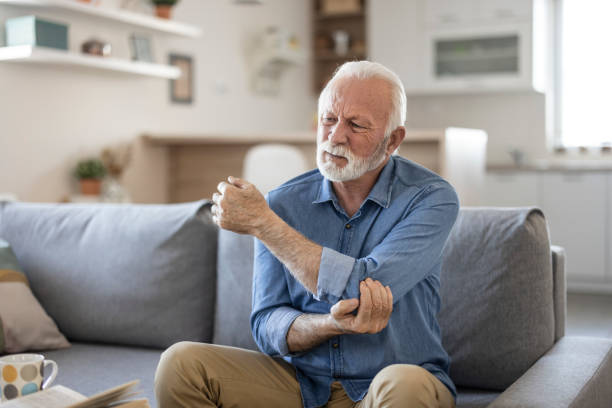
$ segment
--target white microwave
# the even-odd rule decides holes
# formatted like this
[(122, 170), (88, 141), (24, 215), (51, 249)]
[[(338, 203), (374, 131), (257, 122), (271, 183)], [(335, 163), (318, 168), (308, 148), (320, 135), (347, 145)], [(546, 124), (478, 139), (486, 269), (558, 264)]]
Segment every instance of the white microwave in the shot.
[(546, 81), (544, 67), (541, 61), (546, 61), (546, 50), (536, 47), (530, 23), (516, 23), (484, 28), (460, 27), (429, 30), (426, 36), (425, 49), (425, 70), (424, 87), (429, 91), (438, 91), (442, 92), (463, 91), (544, 90)]

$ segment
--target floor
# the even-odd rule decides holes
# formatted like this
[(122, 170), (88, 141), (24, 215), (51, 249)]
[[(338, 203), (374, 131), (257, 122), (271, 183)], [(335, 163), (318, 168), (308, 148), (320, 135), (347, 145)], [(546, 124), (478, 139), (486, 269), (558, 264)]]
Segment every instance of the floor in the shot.
[(566, 335), (591, 336), (612, 338), (612, 295), (574, 294), (576, 293), (569, 293), (567, 301), (567, 316)]

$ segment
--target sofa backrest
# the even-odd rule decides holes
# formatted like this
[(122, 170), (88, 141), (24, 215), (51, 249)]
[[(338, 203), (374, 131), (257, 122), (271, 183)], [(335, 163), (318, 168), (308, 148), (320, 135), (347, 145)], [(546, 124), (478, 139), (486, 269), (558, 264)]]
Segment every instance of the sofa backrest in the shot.
[(249, 235), (243, 235), (220, 229), (219, 231), (217, 269), (218, 267), (217, 290), (213, 343), (238, 347), (254, 350), (259, 350), (252, 336), (249, 321), (252, 303), (252, 283), (254, 248), (254, 238)]
[[(542, 212), (533, 208), (465, 208), (460, 210), (458, 219), (449, 237), (443, 256), (441, 295), (442, 305), (439, 317), (444, 346), (451, 356), (451, 376), (458, 386), (503, 390), (519, 376), (563, 334), (565, 319), (565, 293), (562, 250), (558, 248), (551, 253), (547, 225)], [(219, 234), (217, 298), (214, 343), (256, 349), (250, 333), (249, 317), (251, 305), (253, 238), (221, 230)]]
[(165, 348), (180, 340), (210, 341), (212, 337), (216, 281), (216, 258), (217, 228), (205, 215), (209, 209), (205, 200), (191, 203), (164, 205), (107, 204), (76, 204), (0, 203), (0, 236), (11, 244), (20, 264), (30, 281), (33, 292), (70, 341), (88, 341)]
[(463, 208), (445, 246), (441, 278), (442, 307), (438, 317), (443, 335), (443, 344), (451, 357), (450, 375), (457, 386), (503, 390), (516, 380), (542, 355), (555, 343), (554, 289), (551, 250), (547, 225), (542, 212), (534, 208)]

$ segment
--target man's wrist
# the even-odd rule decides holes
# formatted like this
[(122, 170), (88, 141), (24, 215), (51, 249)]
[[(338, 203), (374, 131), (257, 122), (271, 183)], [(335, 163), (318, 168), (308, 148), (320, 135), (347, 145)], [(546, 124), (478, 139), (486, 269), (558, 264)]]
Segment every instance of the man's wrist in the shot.
[(345, 334), (345, 332), (340, 326), (337, 322), (332, 316), (331, 314), (327, 314), (326, 317), (326, 322), (329, 332), (335, 336), (343, 334)]
[(274, 228), (275, 224), (281, 219), (268, 207), (258, 218), (258, 223), (254, 228), (251, 234), (252, 235), (261, 241), (265, 243), (266, 239), (265, 238), (270, 230)]

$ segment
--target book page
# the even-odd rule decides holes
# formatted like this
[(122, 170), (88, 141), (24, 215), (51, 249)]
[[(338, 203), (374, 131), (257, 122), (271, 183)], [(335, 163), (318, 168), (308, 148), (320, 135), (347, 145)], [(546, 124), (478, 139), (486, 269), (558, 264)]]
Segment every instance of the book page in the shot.
[(138, 399), (120, 403), (118, 404), (120, 405), (112, 405), (112, 408), (150, 408), (150, 406), (147, 399)]
[(104, 408), (110, 405), (114, 402), (127, 399), (140, 394), (132, 389), (139, 384), (139, 380), (135, 380), (110, 389), (97, 394), (81, 402), (71, 405), (65, 408)]
[(81, 394), (66, 387), (59, 385), (40, 391), (17, 399), (8, 401), (2, 404), (2, 408), (64, 408), (69, 405), (87, 400), (87, 398)]

